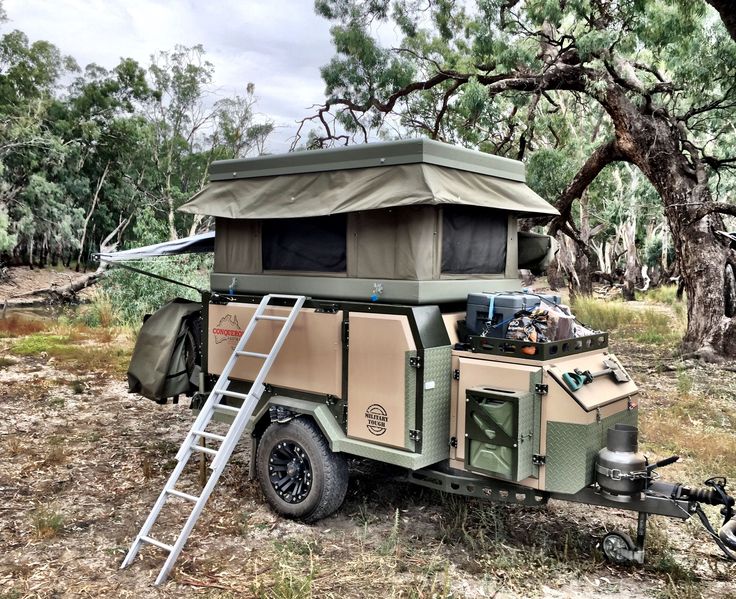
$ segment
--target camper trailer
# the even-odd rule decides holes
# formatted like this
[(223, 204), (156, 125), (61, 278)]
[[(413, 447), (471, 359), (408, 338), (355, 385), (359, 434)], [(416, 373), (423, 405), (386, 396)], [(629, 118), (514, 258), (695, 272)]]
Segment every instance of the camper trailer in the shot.
[[(713, 479), (702, 490), (657, 479), (657, 469), (678, 458), (650, 464), (637, 448), (638, 389), (619, 359), (609, 352), (607, 333), (586, 329), (561, 306), (558, 295), (536, 295), (521, 289), (519, 255), (541, 260), (550, 246), (533, 237), (535, 251), (520, 247), (519, 219), (557, 214), (556, 209), (526, 186), (523, 163), (427, 140), (409, 140), (212, 163), (209, 185), (181, 209), (186, 212), (215, 218), (214, 272), (201, 304), (174, 302), (152, 316), (142, 329), (130, 369), (131, 388), (160, 401), (192, 389), (196, 419), (177, 457), (178, 464), (122, 565), (130, 565), (144, 542), (164, 549), (169, 555), (156, 583), (164, 581), (237, 442), (250, 442), (251, 472), (273, 510), (286, 517), (314, 523), (339, 509), (348, 487), (348, 458), (364, 458), (400, 468), (406, 481), (447, 492), (502, 502), (540, 505), (553, 498), (630, 510), (638, 515), (638, 539), (611, 532), (601, 546), (611, 560), (641, 562), (648, 513), (683, 519), (702, 512), (698, 502), (723, 505), (724, 525), (715, 539), (726, 553), (736, 547), (733, 501), (725, 492), (725, 480)], [(192, 514), (173, 545), (151, 538), (150, 531), (165, 503), (173, 498), (192, 503)], [(210, 478), (198, 496), (183, 492), (175, 486), (187, 460), (201, 452), (212, 456)], [(231, 422), (227, 435), (214, 434), (207, 427), (214, 420)]]

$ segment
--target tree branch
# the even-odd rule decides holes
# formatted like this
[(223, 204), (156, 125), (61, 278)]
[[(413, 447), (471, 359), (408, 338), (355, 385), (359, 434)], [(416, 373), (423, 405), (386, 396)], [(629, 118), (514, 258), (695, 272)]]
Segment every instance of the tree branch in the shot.
[(573, 202), (581, 197), (583, 193), (606, 166), (616, 161), (626, 160), (625, 156), (618, 146), (616, 140), (611, 140), (600, 146), (594, 151), (562, 193), (554, 205), (561, 214), (552, 221), (549, 234), (554, 236), (559, 230), (563, 230), (570, 218), (571, 209)]

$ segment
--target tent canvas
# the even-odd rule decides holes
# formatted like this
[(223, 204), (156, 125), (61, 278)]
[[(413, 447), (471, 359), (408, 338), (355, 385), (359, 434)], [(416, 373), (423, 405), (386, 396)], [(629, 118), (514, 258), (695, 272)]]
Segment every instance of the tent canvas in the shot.
[(445, 204), (473, 206), (502, 210), (525, 216), (558, 215), (557, 210), (522, 182), (428, 164), (419, 163), (391, 166), (250, 178), (238, 178), (228, 181), (213, 181), (179, 209), (184, 212), (233, 219), (305, 218), (334, 214), (424, 205), (441, 205)]

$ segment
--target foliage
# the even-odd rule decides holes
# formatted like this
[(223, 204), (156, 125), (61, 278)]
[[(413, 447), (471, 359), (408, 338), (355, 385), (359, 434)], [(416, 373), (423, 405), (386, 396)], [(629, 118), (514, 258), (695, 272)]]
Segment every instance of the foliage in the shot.
[[(202, 296), (194, 290), (122, 269), (114, 269), (107, 274), (102, 283), (104, 293), (97, 297), (97, 312), (104, 310), (106, 304), (111, 304), (110, 310), (114, 313), (117, 322), (136, 327), (140, 325), (144, 315), (152, 313), (166, 303), (177, 297), (200, 301)], [(157, 275), (165, 277), (202, 289), (209, 289), (209, 273), (212, 267), (212, 257), (208, 255), (201, 256), (192, 255), (157, 259), (136, 267)]]
[(175, 48), (154, 54), (148, 67), (126, 57), (110, 70), (92, 63), (83, 68), (48, 41), (32, 41), (21, 31), (10, 31), (0, 35), (0, 262), (35, 265), (85, 263), (113, 231), (111, 242), (119, 247), (175, 238), (211, 224), (176, 212), (177, 208), (205, 184), (208, 165), (214, 159), (233, 158), (264, 152), (274, 124), (256, 113), (255, 85), (248, 83), (243, 95), (210, 101), (213, 68), (201, 46)]

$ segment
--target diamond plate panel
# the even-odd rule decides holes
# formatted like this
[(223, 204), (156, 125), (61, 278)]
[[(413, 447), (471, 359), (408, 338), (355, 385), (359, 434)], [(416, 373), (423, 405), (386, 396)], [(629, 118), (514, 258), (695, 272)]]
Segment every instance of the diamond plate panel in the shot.
[(594, 482), (594, 465), (599, 450), (605, 446), (607, 429), (619, 423), (637, 426), (638, 410), (625, 410), (588, 425), (553, 422), (547, 422), (546, 483), (545, 490), (553, 492), (574, 493)]
[(422, 408), (422, 467), (436, 463), (449, 458), (449, 450), (450, 392), (452, 371), (451, 362), (451, 346), (445, 346), (425, 349), (423, 360), (423, 382), (424, 386)]

